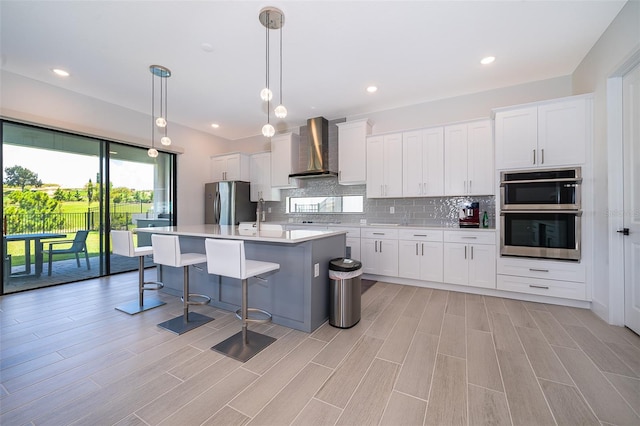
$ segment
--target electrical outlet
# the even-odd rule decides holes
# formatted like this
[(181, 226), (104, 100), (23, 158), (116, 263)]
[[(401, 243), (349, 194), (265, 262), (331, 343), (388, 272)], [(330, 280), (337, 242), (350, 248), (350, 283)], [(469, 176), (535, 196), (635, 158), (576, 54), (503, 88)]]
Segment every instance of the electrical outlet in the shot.
[(319, 263), (315, 263), (317, 264), (314, 264), (314, 277), (318, 277), (319, 275)]
[(272, 213), (272, 208), (270, 207), (268, 207), (267, 211), (268, 213)]
[(390, 206), (390, 214), (394, 214), (395, 212), (395, 208), (394, 206)]

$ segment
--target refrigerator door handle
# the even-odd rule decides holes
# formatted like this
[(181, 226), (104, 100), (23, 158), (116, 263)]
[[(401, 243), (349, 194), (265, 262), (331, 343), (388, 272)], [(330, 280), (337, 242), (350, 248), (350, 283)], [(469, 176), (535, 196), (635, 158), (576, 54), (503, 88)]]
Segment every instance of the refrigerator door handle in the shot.
[(220, 216), (221, 212), (220, 205), (220, 193), (218, 190), (216, 193), (214, 204), (214, 209), (215, 223), (218, 224), (220, 223)]

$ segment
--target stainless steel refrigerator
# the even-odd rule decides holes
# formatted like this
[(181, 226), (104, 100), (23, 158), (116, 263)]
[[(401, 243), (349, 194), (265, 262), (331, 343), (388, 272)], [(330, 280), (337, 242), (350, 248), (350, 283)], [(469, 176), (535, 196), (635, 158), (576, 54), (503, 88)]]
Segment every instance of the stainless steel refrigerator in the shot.
[(256, 203), (250, 201), (250, 183), (239, 181), (223, 181), (205, 184), (205, 224), (236, 225), (242, 222), (252, 222), (256, 220)]

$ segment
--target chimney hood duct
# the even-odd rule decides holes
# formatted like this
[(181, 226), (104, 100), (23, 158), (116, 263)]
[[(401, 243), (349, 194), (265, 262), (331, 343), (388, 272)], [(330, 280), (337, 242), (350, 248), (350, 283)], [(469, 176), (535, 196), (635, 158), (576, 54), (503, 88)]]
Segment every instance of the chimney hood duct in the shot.
[(328, 158), (329, 148), (328, 121), (323, 117), (315, 117), (307, 120), (307, 146), (308, 150), (307, 161), (307, 169), (301, 172), (290, 174), (289, 177), (294, 178), (331, 177), (336, 177), (337, 173), (329, 170), (329, 165)]

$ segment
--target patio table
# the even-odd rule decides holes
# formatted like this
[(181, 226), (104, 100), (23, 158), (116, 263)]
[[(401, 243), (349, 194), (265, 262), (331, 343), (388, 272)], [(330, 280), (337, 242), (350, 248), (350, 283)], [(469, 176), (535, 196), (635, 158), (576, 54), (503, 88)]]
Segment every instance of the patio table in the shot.
[(20, 274), (31, 274), (31, 263), (30, 259), (31, 251), (31, 241), (34, 240), (35, 254), (35, 274), (37, 278), (42, 274), (43, 256), (43, 245), (41, 240), (46, 239), (66, 238), (67, 234), (51, 233), (31, 233), (29, 234), (12, 234), (3, 236), (5, 243), (5, 253), (6, 251), (6, 242), (15, 241), (24, 241), (25, 245), (25, 268), (24, 272), (20, 272)]

